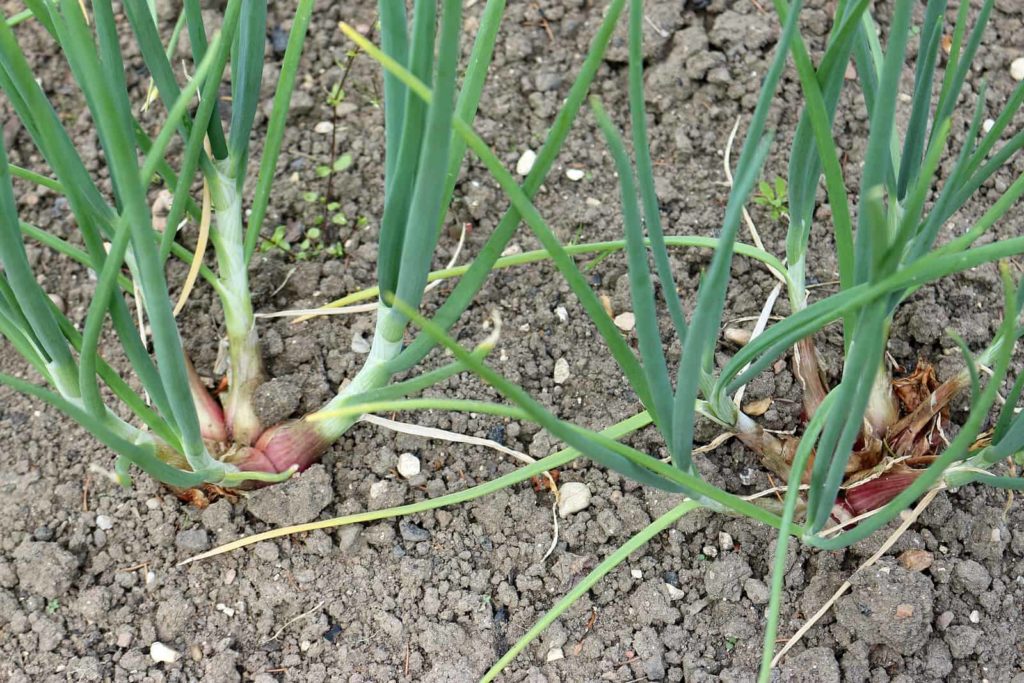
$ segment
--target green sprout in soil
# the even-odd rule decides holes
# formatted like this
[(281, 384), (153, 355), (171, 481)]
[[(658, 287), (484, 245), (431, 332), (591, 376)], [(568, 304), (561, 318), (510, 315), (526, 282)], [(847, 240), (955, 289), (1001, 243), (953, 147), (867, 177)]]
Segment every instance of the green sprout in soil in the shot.
[[(942, 229), (1024, 145), (1024, 132), (1003, 137), (1024, 100), (1022, 83), (983, 133), (986, 100), (982, 89), (965, 123), (958, 103), (994, 2), (986, 0), (972, 27), (968, 21), (969, 3), (960, 4), (948, 55), (941, 59), (947, 0), (928, 0), (916, 34), (911, 23), (915, 3), (896, 2), (884, 45), (866, 0), (839, 0), (826, 49), (815, 67), (798, 28), (802, 2), (774, 1), (782, 31), (749, 126), (718, 237), (665, 236), (654, 184), (643, 89), (643, 2), (629, 0), (628, 87), (632, 159), (618, 127), (597, 97), (591, 98), (591, 112), (607, 144), (620, 181), (625, 239), (612, 243), (563, 246), (531, 201), (554, 148), (546, 144), (523, 188), (462, 116), (453, 118), (451, 127), (499, 183), (513, 207), (471, 266), (430, 275), (467, 278), (500, 267), (549, 258), (572, 289), (644, 410), (598, 432), (562, 419), (486, 362), (485, 351), (465, 349), (448, 334), (445, 317), (425, 318), (396, 290), (383, 286), (344, 298), (336, 306), (377, 296), (502, 395), (505, 401), (444, 401), (444, 407), (531, 421), (565, 444), (566, 449), (482, 485), (423, 502), (264, 532), (203, 554), (198, 559), (283, 535), (415, 513), (478, 498), (584, 456), (642, 485), (682, 494), (682, 500), (601, 562), (552, 607), (482, 678), (493, 681), (538, 635), (626, 558), (683, 516), (699, 508), (744, 517), (778, 530), (760, 680), (771, 680), (788, 544), (792, 538), (824, 551), (844, 548), (883, 528), (918, 500), (925, 503), (940, 489), (974, 482), (1024, 491), (1024, 480), (1003, 464), (1024, 462), (1024, 415), (1018, 412), (1024, 377), (1018, 377), (1001, 396), (1017, 341), (1023, 335), (1024, 281), (1013, 278), (1008, 260), (1024, 255), (1024, 237), (1001, 238), (992, 231), (1024, 194), (1024, 176), (1016, 177), (984, 214), (953, 236)], [(899, 305), (919, 289), (944, 277), (982, 266), (997, 269), (1002, 286), (1002, 320), (989, 345), (977, 352), (961, 344), (964, 370), (945, 383), (930, 382), (924, 368), (919, 375), (894, 379), (885, 349)], [(737, 241), (745, 207), (755, 190), (773, 138), (765, 126), (789, 57), (799, 78), (804, 105), (789, 156), (788, 178), (771, 188), (772, 200), (789, 214), (784, 259)], [(724, 361), (717, 348), (733, 258), (737, 255), (764, 263), (785, 291), (790, 311)], [(738, 438), (772, 472), (787, 482), (782, 505), (770, 497), (744, 497), (706, 481), (694, 462), (694, 428), (697, 417), (707, 418)], [(789, 354), (803, 391), (804, 425), (794, 436), (771, 433), (741, 409), (737, 394), (751, 379)], [(628, 341), (614, 324), (576, 262), (575, 255), (625, 250), (636, 337)], [(831, 130), (852, 58), (870, 124), (858, 192), (851, 192)], [(383, 50), (345, 26), (345, 33), (423, 104), (439, 96), (383, 32)], [(713, 250), (690, 312), (684, 310), (667, 251), (684, 244)], [(597, 38), (548, 140), (564, 134), (586, 92), (587, 74), (627, 1), (611, 0)], [(807, 256), (812, 239), (835, 247), (840, 291), (812, 301), (807, 285)], [(364, 412), (433, 409), (441, 404), (379, 391), (365, 394), (374, 401), (330, 408), (316, 419), (339, 419)], [(832, 324), (841, 326), (845, 348), (839, 382), (829, 387), (813, 336)], [(912, 35), (917, 42), (909, 122), (905, 131), (895, 123), (901, 79)], [(658, 431), (669, 454), (667, 463), (620, 440), (649, 424)], [(543, 246), (540, 252), (496, 258), (520, 220)], [(812, 225), (822, 178), (831, 210), (831, 235)], [(947, 430), (950, 400), (964, 392), (969, 407), (958, 430)], [(662, 337), (663, 321), (670, 324), (682, 356), (670, 365)], [(957, 147), (950, 144), (954, 124), (966, 132)], [(951, 170), (938, 173), (942, 161), (952, 158)]]
[(767, 208), (773, 221), (779, 221), (788, 215), (787, 183), (785, 178), (777, 176), (772, 184), (762, 179), (758, 184), (758, 191), (753, 198), (754, 203)]

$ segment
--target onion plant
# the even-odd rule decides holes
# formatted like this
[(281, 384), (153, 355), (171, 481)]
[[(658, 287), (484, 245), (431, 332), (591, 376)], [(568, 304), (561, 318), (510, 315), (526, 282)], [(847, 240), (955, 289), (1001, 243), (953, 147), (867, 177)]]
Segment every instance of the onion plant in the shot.
[[(316, 461), (355, 421), (356, 414), (315, 421), (306, 418), (275, 425), (261, 424), (253, 405), (254, 391), (266, 380), (249, 284), (249, 265), (267, 212), (313, 1), (298, 1), (257, 168), (250, 169), (250, 151), (263, 78), (267, 0), (228, 0), (216, 31), (205, 25), (198, 0), (187, 0), (166, 47), (151, 2), (124, 0), (118, 17), (111, 0), (26, 0), (27, 11), (0, 19), (0, 89), (46, 166), (33, 170), (9, 164), (7, 151), (0, 148), (0, 332), (47, 384), (1, 375), (0, 382), (35, 396), (76, 420), (117, 454), (114, 479), (127, 485), (132, 464), (174, 488), (278, 481)], [(435, 88), (432, 103), (423, 101), (391, 75), (385, 76), (383, 106), (386, 135), (378, 273), (380, 290), (413, 304), (420, 301), (465, 150), (462, 140), (452, 135), (452, 120), (473, 120), (505, 1), (489, 1), (459, 88), (461, 2), (417, 2), (410, 17), (403, 2), (381, 0), (379, 12), (380, 33), (387, 50), (416, 77)], [(38, 79), (13, 27), (33, 18), (48, 32), (77, 86), (78, 106), (88, 108), (110, 177), (109, 187), (88, 173), (80, 145), (62, 125), (62, 116)], [(175, 316), (197, 277), (206, 281), (222, 302), (228, 363), (226, 391), (217, 399), (199, 377), (184, 352)], [(403, 349), (407, 315), (382, 304), (370, 353), (364, 366), (325, 408), (335, 411), (416, 365), (435, 345), (426, 338)], [(25, 240), (35, 240), (81, 263), (96, 275), (95, 291), (84, 320), (69, 320), (38, 283), (26, 254)], [(14, 180), (40, 185), (67, 199), (68, 214), (60, 222), (74, 226), (72, 238), (20, 219)], [(437, 315), (441, 325), (450, 326), (470, 303), (516, 224), (513, 216), (503, 223), (504, 240), (494, 239)], [(140, 99), (127, 79), (121, 39), (131, 40), (152, 80), (149, 96)], [(395, 385), (390, 396), (402, 396), (456, 373), (463, 365), (453, 364)], [(138, 391), (114, 369), (100, 339), (110, 330), (142, 391)], [(171, 257), (188, 262), (189, 274), (175, 307), (165, 272)], [(174, 196), (164, 230), (154, 227), (151, 198), (162, 185)], [(171, 57), (179, 36), (187, 32), (192, 52), (191, 73), (179, 77)], [(194, 255), (178, 241), (178, 226), (191, 219), (200, 227)], [(568, 114), (538, 168), (548, 168), (573, 115)], [(577, 90), (584, 92), (598, 65), (594, 58)], [(539, 187), (540, 171), (527, 180), (528, 195)], [(215, 263), (208, 267), (202, 256), (210, 243)], [(220, 93), (230, 87), (230, 110)], [(179, 152), (167, 153), (177, 136)], [(600, 41), (608, 43), (610, 23)]]
[[(516, 406), (467, 404), (466, 409), (527, 417), (579, 452), (639, 482), (686, 495), (687, 499), (608, 558), (516, 644), (485, 677), (488, 681), (548, 624), (599, 579), (655, 533), (696, 507), (745, 516), (781, 530), (761, 679), (768, 680), (779, 606), (786, 541), (793, 535), (812, 547), (835, 549), (854, 543), (886, 524), (931, 487), (976, 481), (1017, 490), (1024, 480), (990, 471), (1024, 449), (1024, 419), (1014, 410), (1023, 386), (1019, 378), (997, 412), (994, 429), (982, 433), (1006, 376), (1021, 328), (1022, 285), (1014, 282), (1004, 259), (1024, 253), (1024, 237), (978, 243), (1024, 194), (1024, 177), (1017, 178), (988, 211), (962, 234), (939, 240), (943, 227), (1024, 144), (1024, 132), (1002, 140), (1024, 97), (1020, 86), (983, 134), (984, 86), (966, 123), (960, 115), (964, 85), (993, 3), (988, 0), (971, 26), (966, 2), (957, 13), (949, 55), (941, 56), (946, 0), (929, 0), (922, 26), (911, 26), (912, 3), (896, 3), (886, 43), (880, 43), (868, 0), (840, 1), (825, 53), (816, 68), (797, 29), (801, 2), (775, 2), (783, 30), (746, 135), (720, 233), (691, 314), (684, 312), (670, 265), (654, 184), (646, 128), (642, 75), (642, 2), (632, 0), (629, 15), (629, 76), (630, 124), (635, 159), (630, 159), (616, 125), (596, 98), (590, 109), (607, 143), (621, 182), (624, 234), (639, 359), (613, 324), (572, 258), (483, 142), (457, 119), (456, 128), (489, 169), (579, 299), (665, 443), (670, 464), (556, 416), (448, 336), (437, 322), (421, 318), (401, 297), (384, 297)], [(973, 356), (963, 344), (965, 370), (932, 393), (898, 403), (884, 351), (897, 307), (918, 289), (945, 276), (997, 261), (1004, 291), (1003, 322), (988, 348)], [(789, 54), (799, 76), (805, 104), (789, 156), (789, 225), (784, 263), (765, 252), (737, 243), (743, 208), (758, 181), (771, 141), (765, 122)], [(778, 275), (786, 287), (791, 313), (751, 341), (721, 368), (713, 362), (732, 260), (737, 252), (755, 255)], [(735, 434), (789, 484), (784, 505), (744, 498), (705, 482), (693, 462), (694, 421), (704, 415)], [(733, 395), (747, 382), (790, 350), (804, 393), (806, 428), (796, 437), (779, 439), (743, 413)], [(831, 130), (851, 57), (857, 67), (870, 129), (859, 189), (850, 191)], [(811, 303), (805, 286), (810, 240), (829, 241), (811, 226), (822, 176), (825, 182), (840, 276), (839, 292)], [(843, 325), (845, 355), (840, 383), (827, 387), (812, 335), (837, 320)], [(935, 438), (933, 426), (953, 394), (969, 388), (970, 411), (951, 442)], [(907, 130), (896, 126), (895, 114), (908, 45), (916, 31), (919, 44)], [(667, 317), (684, 352), (672, 373), (659, 330), (659, 314)], [(437, 94), (386, 55), (377, 55), (383, 65), (428, 101)], [(965, 126), (959, 150), (949, 145), (953, 125)], [(951, 153), (955, 163), (946, 178), (939, 177), (939, 164)]]
[[(1019, 377), (996, 409), (1021, 327), (1024, 285), (1014, 281), (1006, 260), (1024, 254), (1024, 237), (993, 239), (991, 231), (1024, 194), (1024, 176), (1015, 179), (992, 206), (960, 235), (943, 234), (943, 227), (1024, 144), (1024, 133), (1007, 134), (1024, 98), (1021, 85), (986, 128), (983, 87), (969, 116), (962, 115), (964, 86), (993, 4), (987, 0), (972, 23), (965, 2), (956, 15), (949, 52), (943, 55), (947, 0), (928, 0), (921, 26), (912, 26), (912, 2), (896, 2), (885, 43), (880, 42), (869, 0), (839, 0), (824, 54), (815, 67), (798, 29), (802, 0), (774, 2), (782, 30), (748, 128), (718, 237), (666, 236), (655, 192), (643, 92), (642, 0), (629, 1), (629, 128), (634, 158), (630, 158), (618, 126), (596, 97), (589, 106), (615, 164), (621, 186), (623, 241), (564, 247), (531, 202), (584, 96), (611, 31), (626, 6), (626, 0), (611, 0), (594, 44), (531, 174), (522, 188), (460, 112), (449, 121), (456, 140), (470, 148), (501, 186), (512, 207), (469, 269), (430, 276), (462, 276), (455, 291), (474, 289), (492, 268), (513, 264), (497, 256), (521, 221), (544, 248), (516, 263), (549, 257), (578, 298), (644, 410), (598, 433), (558, 417), (487, 364), (483, 348), (464, 349), (446, 333), (464, 303), (450, 299), (432, 320), (417, 313), (418, 298), (385, 278), (376, 291), (350, 297), (382, 296), (385, 314), (421, 328), (421, 336), (395, 358), (419, 359), (436, 342), (456, 357), (450, 369), (470, 369), (508, 400), (502, 403), (446, 401), (443, 407), (531, 420), (565, 443), (568, 448), (481, 486), (414, 504), (265, 532), (205, 554), (210, 555), (289, 533), (409, 514), (475, 498), (584, 456), (643, 484), (686, 495), (683, 501), (609, 556), (518, 641), (483, 678), (490, 681), (546, 627), (602, 577), (660, 531), (697, 507), (746, 517), (779, 530), (760, 679), (769, 681), (787, 545), (791, 536), (814, 548), (839, 549), (874, 533), (930, 489), (976, 482), (1012, 489), (1024, 489), (1024, 479), (999, 471), (1002, 461), (1022, 461), (1024, 418), (1015, 410), (1024, 386)], [(924, 382), (898, 402), (884, 352), (896, 310), (912, 293), (942, 278), (980, 266), (997, 269), (1003, 286), (1002, 323), (988, 347), (973, 355), (962, 343), (965, 371), (940, 387)], [(789, 156), (788, 197), (790, 217), (784, 259), (738, 241), (744, 207), (759, 180), (772, 138), (765, 125), (790, 55), (799, 78), (804, 104)], [(714, 360), (733, 260), (737, 256), (757, 258), (783, 282), (790, 314), (760, 333), (719, 368)], [(743, 497), (705, 481), (694, 462), (694, 423), (702, 415), (731, 432), (788, 482), (784, 504)], [(735, 393), (760, 372), (791, 352), (804, 393), (805, 428), (792, 438), (779, 438), (742, 412)], [(576, 264), (576, 254), (625, 249), (639, 357), (613, 322)], [(843, 74), (853, 58), (867, 111), (868, 135), (859, 188), (847, 180), (831, 130), (843, 89), (854, 86)], [(385, 38), (382, 49), (343, 25), (347, 35), (386, 69), (389, 86), (430, 107), (449, 96), (444, 88), (416, 72), (414, 60)], [(310, 418), (314, 420), (346, 420), (367, 411), (439, 407), (435, 401), (403, 400), (403, 385), (365, 392)], [(685, 311), (670, 265), (668, 247), (699, 246), (714, 250), (691, 311)], [(839, 267), (839, 292), (812, 302), (805, 284), (809, 246), (834, 243)], [(828, 387), (812, 336), (834, 322), (843, 325), (844, 353), (840, 381)], [(969, 411), (950, 441), (932, 438), (944, 407), (957, 391), (969, 391)], [(909, 122), (905, 130), (895, 124), (901, 77), (911, 40), (918, 41)], [(662, 434), (669, 463), (619, 442), (621, 438), (651, 423)], [(683, 353), (673, 369), (658, 326), (661, 315), (669, 322)], [(822, 178), (832, 216), (831, 230), (812, 224)], [(959, 147), (950, 144), (954, 127), (964, 129)], [(952, 170), (941, 177), (938, 167), (952, 157)]]

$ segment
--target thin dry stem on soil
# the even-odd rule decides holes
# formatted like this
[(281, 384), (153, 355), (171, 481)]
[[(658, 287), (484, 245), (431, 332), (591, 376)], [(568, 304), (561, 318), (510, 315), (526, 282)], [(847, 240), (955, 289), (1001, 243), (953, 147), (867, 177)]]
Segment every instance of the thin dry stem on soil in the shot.
[[(882, 544), (879, 549), (855, 570), (855, 574), (875, 564), (899, 539), (917, 520), (924, 511), (931, 503), (944, 486), (939, 486), (928, 491), (911, 511), (905, 515), (901, 524)], [(808, 619), (773, 658), (771, 664), (773, 668), (778, 665), (787, 652), (802, 639), (805, 634), (822, 618), (842, 595), (852, 587), (852, 574), (813, 616)]]

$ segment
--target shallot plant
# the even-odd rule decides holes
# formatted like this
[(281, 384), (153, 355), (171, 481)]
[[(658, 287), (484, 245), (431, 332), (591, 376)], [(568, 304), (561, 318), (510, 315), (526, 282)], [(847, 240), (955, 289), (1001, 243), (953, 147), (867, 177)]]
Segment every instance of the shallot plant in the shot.
[[(1005, 461), (1024, 462), (1024, 419), (1016, 409), (1024, 384), (1020, 377), (1000, 396), (1023, 325), (1024, 285), (1014, 280), (1008, 260), (1024, 253), (1024, 237), (997, 238), (991, 230), (1024, 195), (1024, 176), (1016, 178), (982, 216), (956, 236), (943, 231), (950, 220), (1024, 145), (1024, 132), (1007, 133), (1024, 97), (1022, 85), (986, 126), (983, 87), (967, 116), (961, 96), (993, 4), (987, 0), (972, 23), (966, 2), (947, 26), (947, 0), (928, 0), (922, 25), (912, 25), (912, 2), (896, 2), (883, 45), (867, 0), (839, 0), (824, 54), (815, 66), (798, 30), (802, 1), (775, 0), (781, 32), (748, 128), (718, 237), (666, 236), (655, 192), (643, 92), (643, 1), (630, 0), (628, 87), (633, 160), (615, 122), (596, 97), (589, 106), (614, 161), (621, 186), (623, 241), (564, 247), (529, 200), (564, 132), (587, 88), (586, 64), (525, 187), (521, 188), (465, 117), (455, 116), (450, 125), (503, 188), (513, 208), (487, 242), (487, 249), (469, 269), (431, 276), (468, 275), (548, 257), (577, 296), (644, 410), (598, 432), (557, 416), (486, 363), (485, 354), (463, 348), (447, 334), (448, 319), (426, 319), (416, 312), (417, 299), (387, 286), (348, 299), (376, 295), (423, 331), (410, 349), (439, 344), (501, 394), (508, 402), (445, 401), (444, 408), (532, 421), (566, 444), (566, 449), (485, 484), (424, 502), (266, 532), (204, 554), (209, 555), (290, 533), (409, 514), (475, 498), (585, 456), (643, 484), (686, 496), (681, 502), (599, 564), (510, 649), (483, 678), (491, 681), (545, 628), (626, 557), (688, 512), (698, 508), (746, 517), (779, 530), (760, 679), (769, 681), (787, 545), (791, 536), (814, 548), (840, 549), (882, 528), (928, 491), (975, 482), (1024, 490), (1024, 480), (1000, 469)], [(908, 296), (940, 279), (978, 266), (997, 270), (1002, 284), (1002, 321), (989, 346), (974, 354), (961, 342), (965, 371), (944, 384), (924, 378), (894, 380), (884, 352), (895, 313)], [(799, 78), (804, 105), (789, 156), (788, 190), (789, 223), (784, 259), (738, 240), (746, 204), (758, 182), (773, 139), (765, 125), (790, 55)], [(715, 361), (732, 261), (737, 255), (757, 259), (777, 277), (788, 295), (789, 315), (757, 334), (720, 368)], [(783, 505), (767, 497), (743, 497), (705, 481), (694, 462), (694, 424), (701, 415), (734, 434), (788, 484)], [(742, 411), (736, 393), (756, 375), (790, 353), (803, 390), (806, 423), (797, 435), (780, 438)], [(575, 261), (576, 254), (625, 249), (639, 357), (608, 314)], [(852, 57), (867, 112), (868, 136), (858, 188), (847, 180), (832, 130), (843, 89), (855, 87), (844, 75)], [(412, 70), (403, 54), (342, 29), (412, 95), (431, 107), (445, 93)], [(680, 245), (714, 250), (690, 312), (684, 310), (667, 251)], [(324, 411), (315, 419), (339, 419), (364, 412), (437, 408), (437, 402), (401, 398), (395, 391), (383, 390), (358, 396), (349, 405)], [(810, 244), (836, 246), (839, 292), (812, 301), (806, 285)], [(829, 387), (812, 336), (835, 322), (843, 325), (843, 368), (837, 385)], [(620, 442), (621, 438), (651, 423), (663, 437), (668, 463)], [(497, 254), (521, 220), (544, 249), (497, 262)], [(918, 41), (907, 128), (896, 124), (901, 79), (912, 40)], [(960, 425), (951, 426), (945, 406), (960, 391), (968, 392), (969, 409)], [(663, 315), (683, 352), (673, 369), (658, 325)], [(832, 215), (830, 228), (814, 222), (822, 177)], [(618, 21), (626, 0), (611, 1), (601, 31)], [(599, 59), (607, 36), (601, 32), (586, 60)], [(951, 158), (951, 172), (939, 174), (941, 162)], [(951, 145), (953, 129), (963, 130), (958, 145)], [(942, 37), (952, 35), (946, 54)]]
[[(199, 0), (185, 0), (176, 27), (165, 44), (152, 2), (125, 0), (116, 11), (112, 0), (26, 0), (27, 11), (0, 19), (0, 90), (31, 142), (21, 158), (37, 153), (44, 163), (32, 169), (12, 165), (0, 146), (0, 332), (46, 384), (0, 375), (0, 382), (41, 399), (78, 422), (118, 455), (112, 477), (127, 486), (132, 464), (172, 487), (229, 486), (278, 481), (314, 463), (356, 420), (356, 415), (262, 425), (253, 404), (254, 391), (266, 380), (249, 283), (249, 266), (268, 210), (313, 0), (297, 1), (257, 168), (249, 160), (263, 79), (267, 24), (267, 0), (228, 0), (216, 30), (206, 24)], [(409, 304), (420, 302), (465, 150), (462, 140), (452, 135), (452, 120), (473, 120), (492, 52), (504, 0), (488, 2), (460, 87), (461, 2), (417, 1), (410, 17), (402, 0), (382, 0), (379, 9), (380, 34), (387, 50), (417, 77), (435, 88), (432, 102), (423, 101), (391, 74), (384, 78), (385, 159), (378, 273), (380, 289)], [(215, 398), (186, 357), (175, 317), (200, 276), (222, 303), (227, 367), (226, 390)], [(411, 369), (434, 345), (426, 338), (403, 350), (407, 315), (381, 304), (371, 351), (363, 367), (324, 408), (337, 411), (354, 397), (386, 386), (394, 374)], [(26, 254), (25, 240), (35, 240), (81, 263), (95, 274), (95, 289), (84, 320), (70, 320), (41, 286)], [(60, 111), (36, 75), (17, 34), (32, 19), (46, 30), (76, 85), (71, 111)], [(15, 182), (37, 184), (66, 199), (67, 213), (55, 221), (63, 230), (22, 221)], [(78, 118), (77, 107), (89, 112), (109, 175), (109, 186), (88, 172), (81, 144), (63, 126), (64, 117)], [(479, 288), (501, 249), (492, 245), (437, 314), (440, 325), (451, 326)], [(149, 93), (143, 98), (126, 78), (125, 38), (151, 78)], [(402, 396), (460, 371), (458, 363), (395, 384), (393, 395)], [(152, 198), (163, 187), (174, 197), (164, 230), (154, 225)], [(189, 263), (189, 275), (174, 298), (165, 273), (171, 257)], [(171, 57), (181, 36), (187, 35), (193, 57), (182, 75)], [(198, 227), (195, 254), (179, 242), (179, 228), (190, 221)], [(141, 393), (109, 364), (115, 354), (127, 360)], [(116, 353), (100, 344), (109, 331)], [(212, 265), (203, 261), (207, 245), (212, 246)], [(530, 194), (540, 184), (532, 175)]]

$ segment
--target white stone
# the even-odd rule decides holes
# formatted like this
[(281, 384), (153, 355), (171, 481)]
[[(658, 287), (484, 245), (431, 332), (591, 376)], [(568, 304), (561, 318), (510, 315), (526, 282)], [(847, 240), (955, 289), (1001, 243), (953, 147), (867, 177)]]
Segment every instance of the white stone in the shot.
[(233, 617), (235, 613), (234, 609), (222, 603), (217, 603), (216, 609), (224, 614), (229, 617)]
[(334, 128), (334, 124), (329, 121), (320, 121), (315, 125), (314, 130), (316, 133), (323, 134), (329, 134), (333, 132)]
[(630, 573), (633, 578), (638, 580), (643, 578), (643, 574), (641, 570), (636, 569), (632, 569)]
[(631, 312), (623, 312), (614, 318), (613, 323), (620, 329), (628, 332), (635, 328), (635, 315)]
[(361, 354), (368, 354), (370, 351), (370, 343), (359, 333), (355, 333), (352, 338), (351, 345), (351, 350), (356, 353)]
[(180, 658), (180, 653), (158, 641), (154, 641), (150, 647), (150, 656), (155, 662), (162, 663), (172, 663), (176, 661)]
[(305, 652), (309, 650), (311, 646), (311, 642), (308, 640), (304, 640), (300, 642), (300, 651)]
[(554, 382), (557, 384), (561, 384), (568, 380), (570, 376), (570, 371), (568, 363), (565, 358), (559, 358), (555, 363), (553, 375)]
[(686, 594), (683, 590), (669, 583), (664, 583), (667, 590), (670, 600), (674, 601), (680, 599), (684, 598)]
[(973, 610), (969, 615), (969, 621), (976, 624), (980, 622), (980, 612), (977, 610)]
[(397, 469), (400, 475), (407, 479), (415, 476), (419, 474), (421, 470), (421, 464), (419, 458), (413, 454), (407, 452), (399, 455)]
[(101, 514), (97, 516), (95, 521), (97, 527), (102, 530), (110, 530), (113, 526), (113, 521), (110, 517), (106, 515)]
[(558, 306), (555, 310), (556, 315), (562, 323), (568, 322), (568, 314), (567, 309), (563, 306)]
[(734, 546), (734, 542), (732, 536), (728, 533), (723, 531), (719, 533), (719, 548), (724, 552), (731, 551)]
[(532, 149), (526, 149), (519, 159), (516, 165), (516, 171), (518, 175), (525, 176), (529, 174), (537, 158), (537, 154)]
[(62, 313), (66, 312), (66, 304), (64, 300), (60, 295), (56, 294), (49, 294), (48, 296), (57, 308)]
[(983, 132), (988, 133), (994, 127), (995, 123), (994, 119), (989, 118), (984, 121), (982, 125)]
[(702, 549), (702, 553), (705, 557), (710, 558), (716, 558), (718, 555), (718, 550), (715, 546), (711, 545), (705, 545)]
[(133, 637), (131, 632), (125, 631), (121, 631), (117, 636), (116, 643), (118, 647), (123, 648), (128, 648), (131, 644)]
[(555, 647), (548, 651), (546, 658), (546, 662), (552, 662), (564, 659), (564, 653), (562, 647)]
[(371, 485), (369, 493), (369, 497), (372, 499), (378, 498), (386, 492), (388, 485), (386, 481), (378, 481)]
[(1024, 57), (1020, 57), (1012, 62), (1010, 68), (1010, 73), (1012, 78), (1017, 81), (1024, 81)]
[(584, 170), (571, 168), (567, 169), (565, 174), (568, 179), (572, 181), (578, 181), (584, 178), (585, 174)]
[(560, 517), (565, 518), (572, 514), (586, 509), (590, 504), (592, 494), (589, 488), (586, 484), (577, 482), (569, 482), (559, 486), (559, 495), (558, 510)]

